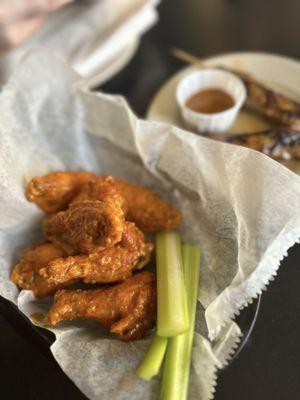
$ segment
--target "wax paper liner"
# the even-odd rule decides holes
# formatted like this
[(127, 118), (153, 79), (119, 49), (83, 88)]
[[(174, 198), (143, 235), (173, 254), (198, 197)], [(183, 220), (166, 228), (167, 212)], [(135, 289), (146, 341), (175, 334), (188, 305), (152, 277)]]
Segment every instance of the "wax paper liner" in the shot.
[[(44, 52), (38, 52), (27, 57), (0, 95), (0, 178), (0, 208), (2, 212), (0, 238), (0, 294), (14, 302), (28, 317), (37, 312), (45, 313), (51, 304), (51, 298), (40, 301), (35, 300), (31, 292), (24, 291), (18, 296), (18, 290), (9, 279), (10, 271), (25, 247), (41, 239), (40, 227), (43, 215), (34, 205), (27, 202), (24, 196), (24, 186), (31, 176), (59, 169), (89, 169), (101, 173), (117, 175), (148, 186), (179, 207), (183, 214), (181, 233), (184, 241), (200, 244), (202, 251), (201, 274), (189, 398), (206, 400), (212, 398), (216, 381), (216, 369), (226, 365), (241, 336), (240, 328), (231, 320), (238, 312), (263, 290), (275, 274), (281, 260), (300, 235), (300, 186), (299, 177), (268, 157), (248, 149), (209, 140), (169, 125), (140, 120), (132, 112), (122, 97), (89, 92), (79, 76), (61, 62)], [(141, 381), (133, 374), (149, 343), (150, 338), (126, 344), (117, 340), (96, 324), (71, 322), (63, 324), (53, 330), (57, 337), (51, 349), (56, 359), (64, 371), (90, 399), (157, 399), (160, 376), (149, 383)]]

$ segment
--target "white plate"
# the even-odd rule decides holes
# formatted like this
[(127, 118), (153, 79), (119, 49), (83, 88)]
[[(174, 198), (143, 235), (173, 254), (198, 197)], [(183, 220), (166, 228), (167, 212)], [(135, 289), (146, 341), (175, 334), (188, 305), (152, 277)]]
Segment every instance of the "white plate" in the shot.
[[(223, 65), (235, 69), (241, 70), (249, 73), (272, 88), (281, 92), (291, 98), (300, 102), (300, 62), (290, 58), (266, 53), (240, 52), (242, 53), (230, 53), (202, 60), (207, 66), (214, 66)], [(184, 124), (180, 116), (175, 97), (175, 91), (177, 84), (182, 77), (188, 74), (197, 68), (192, 66), (188, 66), (172, 77), (163, 85), (156, 95), (151, 103), (147, 113), (147, 119), (169, 123), (180, 127), (185, 128)], [(254, 114), (243, 110), (239, 115), (234, 125), (230, 131), (234, 133), (243, 133), (259, 131), (267, 128), (270, 126), (265, 120)], [(294, 171), (300, 174), (300, 161), (289, 161), (283, 163)]]

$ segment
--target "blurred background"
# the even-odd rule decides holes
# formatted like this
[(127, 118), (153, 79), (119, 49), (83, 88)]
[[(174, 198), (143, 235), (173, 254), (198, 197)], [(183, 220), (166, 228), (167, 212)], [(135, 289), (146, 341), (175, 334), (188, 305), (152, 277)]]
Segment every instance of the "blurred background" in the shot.
[[(154, 94), (170, 75), (185, 65), (171, 56), (170, 49), (177, 46), (201, 58), (222, 53), (240, 51), (259, 51), (276, 53), (300, 59), (300, 31), (299, 26), (300, 0), (163, 0), (159, 3), (154, 0), (0, 0), (0, 83), (4, 84), (16, 66), (21, 56), (37, 44), (57, 53), (86, 77), (87, 84), (94, 89), (112, 93), (119, 93), (125, 96), (137, 114), (144, 116)], [(290, 400), (298, 398), (300, 391), (300, 368), (299, 321), (300, 309), (298, 281), (300, 272), (296, 261), (300, 256), (300, 249), (298, 245), (290, 251), (290, 257), (284, 260), (277, 278), (263, 297), (257, 323), (247, 346), (231, 366), (221, 373), (217, 389), (216, 400), (251, 400), (255, 399)], [(0, 342), (1, 398), (30, 400), (39, 399), (85, 399), (79, 391), (58, 368), (49, 351), (41, 351), (36, 338), (31, 335), (32, 328), (20, 327), (19, 317), (8, 310), (8, 306), (4, 302), (0, 308)]]
[[(176, 70), (182, 67), (182, 63), (174, 59), (170, 54), (170, 48), (177, 47), (192, 53), (201, 58), (222, 53), (242, 51), (260, 51), (277, 53), (291, 57), (300, 58), (300, 31), (299, 26), (300, 2), (296, 0), (189, 0), (163, 0), (158, 8), (159, 14), (159, 22), (144, 36), (142, 44), (137, 53), (133, 79), (128, 87), (121, 87), (132, 99), (134, 108), (143, 114), (146, 109), (149, 100), (165, 80)], [(114, 90), (116, 86), (112, 84), (104, 88)], [(140, 71), (145, 71), (145, 74), (136, 74)], [(143, 94), (139, 94), (142, 85)]]
[(4, 83), (24, 53), (37, 45), (48, 48), (77, 69), (86, 79), (90, 86), (113, 92), (120, 92), (128, 96), (135, 110), (140, 114), (144, 114), (150, 98), (168, 76), (183, 65), (170, 56), (170, 48), (177, 47), (188, 51), (202, 58), (217, 54), (236, 51), (264, 51), (278, 53), (292, 57), (300, 57), (300, 33), (299, 26), (300, 2), (296, 0), (164, 0), (160, 2), (155, 0), (0, 0), (0, 83)]

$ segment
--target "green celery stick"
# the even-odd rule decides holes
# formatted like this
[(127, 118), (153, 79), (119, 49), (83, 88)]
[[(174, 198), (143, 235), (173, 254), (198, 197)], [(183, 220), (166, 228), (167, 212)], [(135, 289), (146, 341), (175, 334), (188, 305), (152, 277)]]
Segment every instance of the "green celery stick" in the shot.
[(188, 331), (175, 337), (169, 339), (167, 349), (163, 370), (161, 397), (162, 400), (187, 400), (190, 367), (194, 330), (197, 301), (197, 297), (199, 285), (200, 259), (200, 248), (190, 245), (183, 245), (182, 251), (183, 256), (184, 281), (186, 286), (188, 310), (190, 323)]
[(183, 277), (181, 243), (179, 234), (175, 231), (159, 232), (156, 236), (156, 257), (157, 279), (157, 335), (164, 337), (171, 337), (179, 334), (187, 330), (189, 325), (188, 316), (186, 296)]
[(145, 380), (151, 380), (154, 376), (158, 374), (164, 357), (167, 345), (167, 338), (158, 336), (156, 333), (143, 360), (138, 368), (136, 372), (137, 376)]

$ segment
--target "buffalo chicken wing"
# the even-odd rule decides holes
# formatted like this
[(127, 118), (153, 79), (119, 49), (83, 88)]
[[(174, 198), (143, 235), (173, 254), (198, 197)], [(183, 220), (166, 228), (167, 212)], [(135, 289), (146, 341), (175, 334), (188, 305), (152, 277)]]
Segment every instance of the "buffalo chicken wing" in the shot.
[(73, 201), (77, 203), (86, 200), (96, 200), (105, 201), (106, 197), (112, 193), (116, 196), (115, 189), (119, 193), (124, 200), (122, 204), (122, 208), (127, 219), (134, 222), (143, 232), (154, 232), (164, 230), (177, 229), (181, 221), (181, 213), (172, 205), (167, 203), (153, 192), (140, 185), (130, 183), (122, 179), (108, 176), (97, 179), (83, 186), (79, 194)]
[(140, 269), (149, 261), (153, 246), (150, 242), (147, 242), (142, 232), (131, 222), (126, 222), (124, 228), (121, 242), (112, 247), (99, 252), (86, 255), (81, 255), (65, 258), (59, 258), (51, 262), (44, 268), (40, 270), (40, 274), (48, 281), (57, 285), (75, 279), (81, 279), (86, 283), (108, 283), (123, 280), (129, 277), (134, 269)]
[(47, 238), (61, 247), (70, 255), (81, 253), (87, 254), (100, 251), (117, 243), (121, 240), (125, 221), (124, 214), (118, 201), (112, 199), (104, 202), (100, 201), (85, 201), (70, 205), (67, 210), (51, 215), (44, 220), (44, 233)]
[(148, 329), (152, 327), (154, 323), (156, 312), (156, 282), (154, 273), (144, 272), (135, 275), (121, 283), (108, 287), (91, 290), (62, 290), (56, 293), (54, 300), (54, 304), (47, 315), (46, 319), (49, 324), (55, 326), (61, 321), (78, 319), (95, 320), (117, 335), (120, 339), (125, 341), (137, 339), (145, 335)]
[(28, 184), (26, 190), (26, 196), (28, 200), (37, 204), (44, 212), (57, 212), (66, 208), (70, 202), (77, 194), (83, 184), (96, 179), (96, 174), (89, 172), (56, 171), (58, 172), (53, 172), (46, 175), (32, 178)]
[[(24, 253), (21, 260), (17, 263), (12, 272), (11, 277), (12, 281), (21, 289), (32, 290), (37, 297), (43, 297), (53, 293), (59, 288), (62, 288), (62, 284), (58, 284), (50, 282), (39, 274), (40, 269), (47, 266), (49, 262), (58, 258), (62, 259), (62, 257), (66, 256), (65, 252), (60, 248), (54, 244), (45, 242), (41, 244), (27, 248)], [(68, 282), (69, 284), (73, 282)]]

